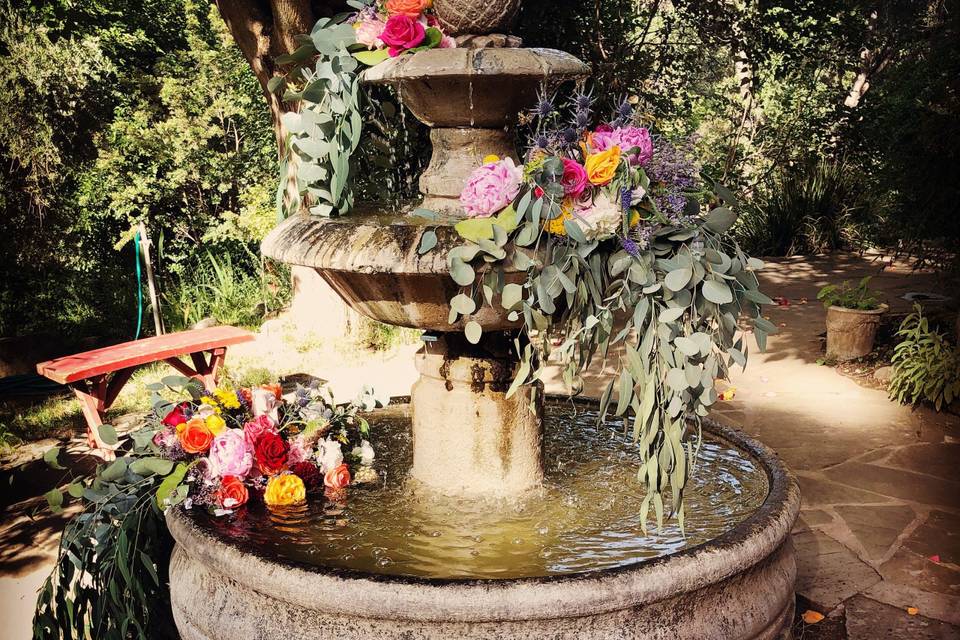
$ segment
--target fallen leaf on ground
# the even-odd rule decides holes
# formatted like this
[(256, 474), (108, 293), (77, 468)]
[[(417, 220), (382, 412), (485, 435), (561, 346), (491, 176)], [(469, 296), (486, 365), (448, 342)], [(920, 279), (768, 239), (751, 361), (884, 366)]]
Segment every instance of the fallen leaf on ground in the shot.
[(935, 563), (939, 564), (941, 562), (940, 557), (938, 554), (937, 554), (930, 556), (928, 559)]
[(918, 614), (919, 613), (919, 609), (915, 607), (907, 607), (906, 610), (909, 615), (913, 616)]
[(824, 619), (824, 615), (816, 611), (812, 610), (806, 610), (802, 615), (803, 621), (807, 624), (816, 624)]
[(729, 387), (719, 394), (720, 399), (726, 401), (732, 400), (736, 394), (736, 387)]
[(801, 297), (799, 301), (799, 304), (807, 304), (808, 302), (808, 301), (806, 297)]
[(779, 306), (783, 306), (785, 307), (790, 306), (790, 302), (788, 298), (781, 296), (773, 298), (774, 302)]

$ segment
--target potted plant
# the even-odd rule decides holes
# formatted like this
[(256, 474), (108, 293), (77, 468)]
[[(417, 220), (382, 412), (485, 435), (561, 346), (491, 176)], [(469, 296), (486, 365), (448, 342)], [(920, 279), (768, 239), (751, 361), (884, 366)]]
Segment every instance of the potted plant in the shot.
[(851, 281), (828, 285), (820, 289), (816, 298), (822, 301), (826, 309), (827, 345), (826, 352), (827, 358), (839, 361), (850, 360), (864, 356), (872, 351), (881, 315), (888, 310), (888, 306), (877, 299), (877, 293), (867, 287), (872, 276), (866, 276), (856, 285)]

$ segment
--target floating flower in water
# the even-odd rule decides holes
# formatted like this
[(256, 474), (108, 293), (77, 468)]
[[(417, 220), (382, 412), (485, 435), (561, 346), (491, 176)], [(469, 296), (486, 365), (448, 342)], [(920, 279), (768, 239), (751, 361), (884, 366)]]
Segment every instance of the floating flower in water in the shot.
[(485, 164), (474, 171), (467, 180), (460, 196), (460, 202), (469, 217), (488, 217), (498, 212), (511, 203), (518, 194), (523, 180), (523, 168), (516, 166), (512, 158), (505, 158), (496, 162)]
[(325, 473), (341, 465), (344, 459), (340, 442), (332, 440), (326, 440), (319, 443), (316, 458), (318, 462), (321, 472)]
[(253, 465), (253, 449), (246, 441), (243, 431), (239, 429), (226, 429), (223, 433), (219, 434), (212, 440), (208, 457), (208, 468), (210, 475), (215, 477), (238, 476), (246, 476), (250, 471)]
[(372, 484), (379, 481), (379, 475), (376, 470), (369, 466), (361, 466), (356, 472), (353, 478), (353, 482), (360, 484)]
[(217, 501), (223, 508), (230, 509), (234, 509), (246, 504), (249, 498), (249, 492), (242, 479), (236, 476), (229, 475), (223, 477), (219, 488), (216, 494)]
[(258, 468), (264, 475), (270, 475), (278, 473), (285, 469), (287, 462), (289, 446), (278, 434), (267, 432), (261, 435), (257, 440), (254, 447), (254, 457)]
[(306, 488), (302, 479), (296, 475), (289, 473), (272, 477), (268, 480), (264, 496), (264, 502), (269, 506), (289, 506), (303, 504), (306, 499)]
[(202, 418), (196, 417), (179, 426), (178, 437), (183, 450), (188, 453), (205, 453), (209, 448), (214, 436)]
[(362, 440), (361, 445), (353, 449), (351, 453), (360, 459), (361, 465), (368, 466), (372, 465), (375, 458), (375, 452), (371, 444), (366, 440)]
[(349, 485), (351, 481), (351, 477), (348, 466), (344, 463), (326, 472), (324, 476), (324, 486), (334, 490), (343, 488)]

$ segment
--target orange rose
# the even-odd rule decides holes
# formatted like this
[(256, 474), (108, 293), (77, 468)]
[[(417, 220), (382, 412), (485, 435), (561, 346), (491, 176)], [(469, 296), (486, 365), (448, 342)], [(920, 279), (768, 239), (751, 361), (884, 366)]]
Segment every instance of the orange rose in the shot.
[(267, 484), (264, 496), (265, 503), (269, 506), (288, 506), (301, 504), (305, 502), (306, 498), (306, 490), (303, 481), (297, 476), (293, 474), (285, 474), (271, 477)]
[(585, 163), (585, 167), (588, 179), (590, 183), (598, 186), (607, 184), (612, 180), (620, 163), (620, 148), (616, 145), (606, 150), (587, 156)]
[(209, 449), (214, 436), (202, 418), (193, 418), (183, 425), (183, 429), (179, 431), (178, 436), (185, 452), (198, 454), (205, 452)]
[(273, 392), (273, 393), (277, 401), (281, 400), (282, 394), (282, 386), (278, 383), (272, 383), (268, 384), (264, 384), (259, 387), (261, 389)]
[(241, 478), (234, 476), (224, 476), (221, 481), (221, 486), (217, 493), (217, 499), (221, 506), (225, 508), (237, 508), (245, 504), (249, 498), (248, 490)]
[(432, 4), (431, 0), (386, 0), (385, 7), (389, 15), (405, 15), (413, 19), (417, 19), (425, 9), (429, 8)]
[(348, 486), (351, 481), (351, 477), (347, 464), (342, 464), (337, 467), (327, 472), (324, 477), (324, 486), (331, 489), (339, 489)]

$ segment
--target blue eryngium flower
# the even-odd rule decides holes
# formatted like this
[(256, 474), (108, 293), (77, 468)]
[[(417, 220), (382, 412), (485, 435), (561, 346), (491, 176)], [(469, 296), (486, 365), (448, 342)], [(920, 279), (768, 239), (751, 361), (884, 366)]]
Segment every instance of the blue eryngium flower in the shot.
[(553, 114), (555, 107), (552, 98), (548, 97), (545, 95), (540, 95), (536, 106), (533, 111), (534, 114), (541, 118), (546, 118)]

